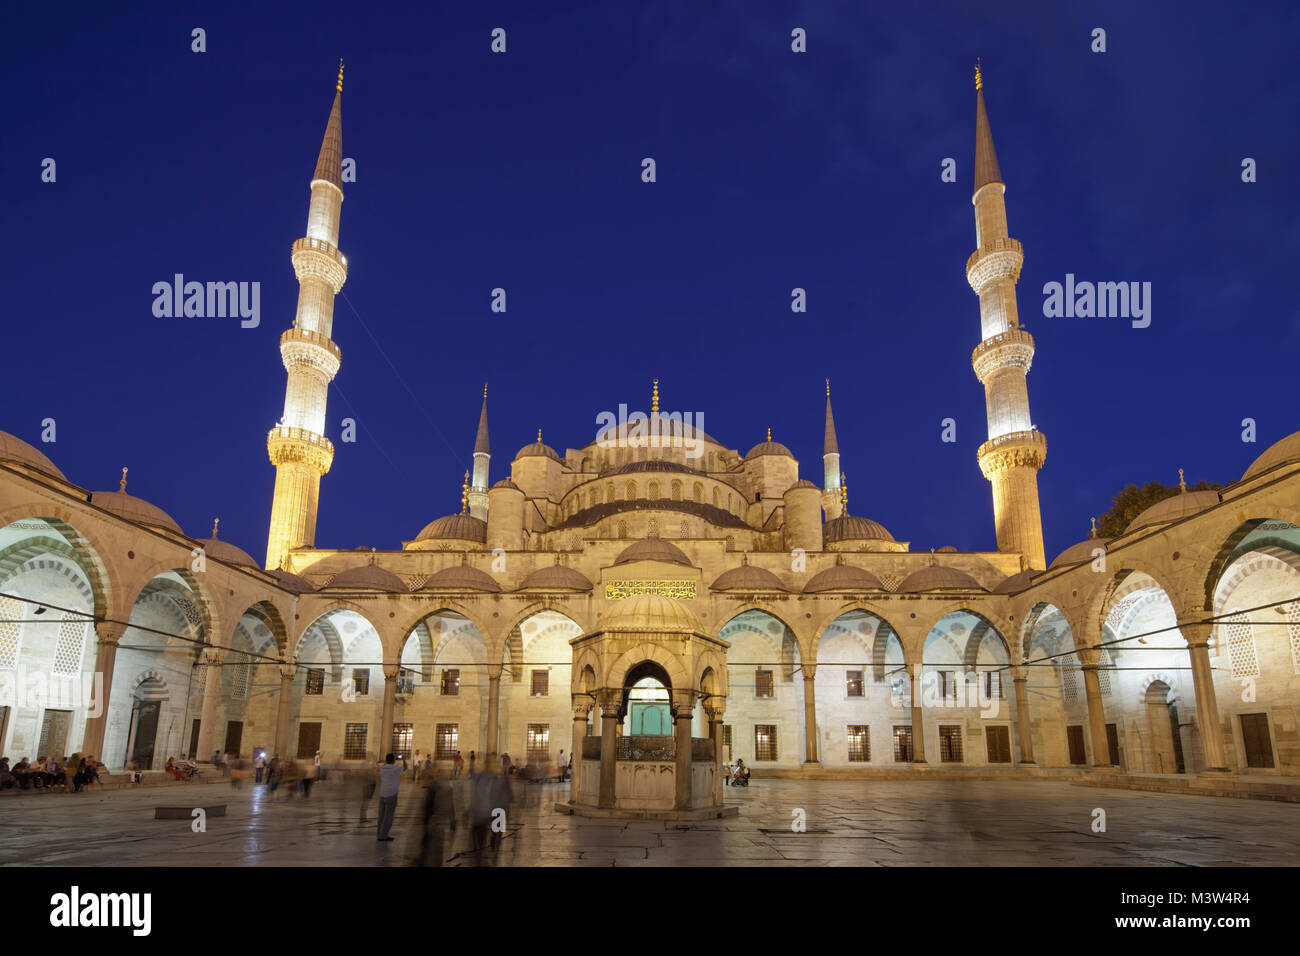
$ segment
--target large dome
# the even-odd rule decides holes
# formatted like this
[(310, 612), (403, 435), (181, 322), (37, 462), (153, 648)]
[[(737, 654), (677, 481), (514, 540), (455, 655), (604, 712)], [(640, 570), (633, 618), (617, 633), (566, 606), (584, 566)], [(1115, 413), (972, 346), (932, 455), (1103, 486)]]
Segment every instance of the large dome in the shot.
[(982, 586), (971, 576), (957, 569), (939, 565), (935, 565), (914, 572), (903, 580), (898, 588), (900, 593), (915, 593), (934, 590), (958, 589), (967, 590), (983, 590)]
[(1254, 460), (1243, 475), (1242, 480), (1250, 479), (1271, 469), (1281, 464), (1300, 460), (1300, 432), (1295, 432), (1273, 444)]
[(895, 540), (884, 526), (870, 519), (857, 516), (843, 515), (825, 522), (824, 531), (825, 541), (829, 543), (845, 540), (881, 540), (891, 542)]
[(1164, 499), (1150, 506), (1139, 514), (1125, 529), (1125, 534), (1152, 525), (1169, 523), (1193, 515), (1218, 504), (1221, 496), (1215, 490), (1183, 492)]
[(362, 565), (345, 571), (337, 575), (328, 583), (329, 588), (368, 589), (396, 593), (405, 593), (409, 591), (405, 583), (394, 573), (374, 565)]
[(436, 539), (451, 539), (472, 541), (483, 544), (486, 540), (486, 522), (468, 514), (460, 513), (439, 518), (427, 525), (417, 536), (415, 540), (420, 541)]
[(485, 572), (468, 565), (456, 565), (441, 570), (432, 575), (423, 585), (423, 590), (476, 590), (495, 593), (501, 591), (499, 583)]
[(541, 456), (550, 458), (556, 461), (561, 461), (560, 457), (554, 449), (539, 441), (521, 448), (517, 454), (516, 459)]
[(42, 451), (9, 433), (0, 431), (0, 461), (15, 463), (29, 467), (37, 471), (67, 481), (66, 477)]
[(1105, 550), (1107, 545), (1111, 539), (1105, 538), (1088, 538), (1071, 546), (1064, 551), (1050, 564), (1049, 568), (1076, 564), (1093, 560), (1093, 551), (1098, 548)]
[(589, 591), (593, 589), (593, 583), (579, 572), (571, 568), (558, 565), (550, 565), (535, 570), (526, 576), (520, 586), (519, 590), (534, 589), (561, 589), (581, 591)]
[(817, 573), (803, 588), (805, 593), (816, 593), (832, 591), (885, 590), (878, 578), (866, 570), (848, 565), (835, 565)]
[(672, 598), (656, 594), (638, 594), (629, 598), (615, 602), (602, 618), (599, 624), (600, 629), (607, 630), (662, 633), (666, 631), (679, 632), (703, 632), (702, 623), (696, 614), (682, 603)]
[(161, 509), (151, 503), (122, 491), (93, 492), (89, 503), (134, 523), (167, 530), (183, 535), (183, 531), (175, 521)]
[(789, 458), (794, 457), (790, 450), (782, 444), (769, 439), (751, 448), (745, 456), (746, 461), (765, 455), (777, 455)]
[(776, 574), (763, 568), (745, 564), (725, 572), (717, 578), (711, 586), (713, 590), (737, 590), (744, 591), (767, 590), (789, 590)]
[(644, 560), (677, 564), (687, 566), (693, 566), (684, 552), (666, 540), (656, 537), (652, 537), (635, 542), (621, 552), (613, 564), (617, 565)]

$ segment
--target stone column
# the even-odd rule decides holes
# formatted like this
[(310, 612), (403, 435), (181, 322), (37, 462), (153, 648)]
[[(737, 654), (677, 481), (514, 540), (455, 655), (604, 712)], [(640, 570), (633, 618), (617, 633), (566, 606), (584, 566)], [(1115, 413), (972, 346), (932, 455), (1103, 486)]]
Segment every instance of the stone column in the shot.
[(384, 760), (392, 745), (392, 740), (397, 682), (400, 669), (398, 665), (385, 664), (382, 668), (385, 682), (379, 740), (379, 746), (375, 751), (380, 761)]
[(1113, 768), (1109, 758), (1109, 751), (1105, 723), (1104, 707), (1101, 694), (1097, 663), (1082, 664), (1087, 701), (1090, 729), (1093, 747), (1092, 770), (1109, 770)]
[(1206, 773), (1216, 774), (1232, 772), (1227, 764), (1219, 718), (1219, 713), (1208, 649), (1208, 642), (1212, 627), (1210, 623), (1183, 623), (1178, 627), (1187, 641), (1191, 664), (1198, 723), (1200, 730)]
[(804, 767), (815, 769), (821, 769), (818, 752), (818, 728), (816, 714), (815, 689), (815, 667), (810, 668), (806, 663), (803, 668), (805, 729), (806, 745), (806, 756)]
[(578, 803), (580, 795), (580, 783), (583, 759), (583, 743), (587, 730), (587, 715), (592, 706), (589, 698), (585, 695), (573, 695), (573, 721), (571, 758), (573, 769), (571, 777), (571, 802)]
[(1015, 687), (1016, 709), (1014, 717), (1018, 733), (1020, 749), (1020, 765), (1034, 765), (1027, 694), (1027, 676), (1023, 667), (1013, 668), (1013, 679)]
[(273, 755), (283, 757), (287, 756), (289, 719), (292, 688), (292, 682), (297, 669), (292, 665), (283, 664), (279, 667), (280, 679), (277, 719)]
[(498, 751), (499, 739), (499, 715), (501, 664), (488, 669), (488, 702), (485, 752), (489, 755), (496, 755)]
[(621, 697), (621, 691), (604, 691), (600, 700), (602, 724), (601, 739), (600, 782), (598, 806), (612, 808), (615, 802), (616, 768), (616, 737)]
[(676, 707), (674, 727), (675, 747), (675, 789), (674, 806), (678, 809), (689, 809), (691, 803), (692, 741), (691, 733), (694, 696), (692, 691), (679, 692), (675, 690), (674, 695)]
[(103, 760), (103, 747), (109, 712), (110, 693), (113, 681), (115, 661), (118, 644), (128, 625), (105, 621), (96, 621), (94, 625), (97, 639), (96, 663), (92, 679), (99, 684), (87, 715), (81, 750), (83, 756), (94, 756), (98, 759)]
[(923, 665), (919, 663), (908, 665), (908, 673), (911, 680), (911, 687), (913, 743), (913, 764), (925, 764), (925, 742), (922, 682), (923, 674)]
[(710, 736), (713, 742), (715, 755), (714, 764), (713, 805), (719, 807), (723, 805), (724, 770), (722, 761), (724, 712), (720, 710), (715, 709), (709, 712), (709, 720)]
[(224, 740), (218, 741), (216, 724), (222, 686), (222, 665), (225, 659), (225, 650), (210, 648), (204, 652), (205, 679), (198, 744), (198, 756), (206, 757), (212, 755), (215, 750), (224, 745)]

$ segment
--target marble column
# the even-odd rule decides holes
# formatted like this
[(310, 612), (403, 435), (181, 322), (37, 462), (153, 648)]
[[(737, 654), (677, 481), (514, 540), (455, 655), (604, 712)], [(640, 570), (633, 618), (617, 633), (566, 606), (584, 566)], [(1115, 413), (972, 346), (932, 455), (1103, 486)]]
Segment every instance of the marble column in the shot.
[(109, 715), (108, 711), (113, 680), (116, 654), (119, 642), (128, 625), (106, 621), (96, 621), (94, 625), (97, 641), (95, 669), (92, 676), (94, 683), (94, 697), (89, 707), (83, 735), (83, 742), (80, 751), (84, 756), (95, 756), (99, 761), (103, 759), (103, 744)]
[(617, 746), (616, 741), (621, 693), (616, 696), (608, 693), (600, 699), (602, 721), (600, 771), (599, 806), (610, 808), (614, 806), (615, 798)]
[(578, 802), (580, 794), (580, 783), (583, 761), (583, 742), (587, 733), (587, 716), (590, 705), (589, 699), (584, 695), (580, 698), (574, 694), (571, 761), (573, 769), (571, 774), (570, 795), (571, 802)]
[(499, 720), (501, 667), (497, 665), (496, 669), (489, 669), (488, 676), (488, 698), (486, 740), (485, 752), (489, 755), (496, 755), (498, 751), (500, 731)]
[(292, 687), (292, 682), (297, 669), (292, 665), (282, 665), (279, 667), (280, 683), (277, 717), (273, 755), (285, 758), (288, 754), (288, 733)]
[(1104, 709), (1100, 687), (1098, 663), (1082, 664), (1085, 686), (1090, 730), (1093, 751), (1091, 764), (1093, 770), (1113, 770), (1109, 755), (1109, 749), (1106, 731)]
[(1204, 772), (1215, 774), (1232, 772), (1227, 763), (1209, 654), (1208, 643), (1213, 625), (1208, 623), (1185, 623), (1178, 626), (1187, 642), (1191, 664), (1198, 723), (1205, 763)]
[(724, 773), (723, 764), (723, 737), (724, 715), (721, 711), (715, 711), (710, 713), (709, 727), (715, 755), (714, 764), (713, 800), (714, 806), (723, 806)]
[(379, 740), (375, 753), (382, 762), (388, 753), (392, 752), (392, 742), (397, 682), (400, 669), (399, 665), (390, 665), (386, 664), (382, 668), (385, 682)]
[(1027, 676), (1023, 667), (1013, 669), (1013, 679), (1015, 687), (1016, 709), (1014, 716), (1017, 729), (1020, 749), (1020, 765), (1031, 765), (1035, 764), (1033, 753), (1027, 693)]
[(818, 752), (818, 730), (816, 714), (815, 687), (815, 668), (810, 669), (806, 664), (803, 670), (804, 694), (804, 704), (806, 756), (804, 766), (816, 769), (821, 767)]
[(913, 743), (913, 764), (926, 764), (924, 718), (922, 682), (923, 676), (923, 664), (913, 664), (908, 666), (908, 673), (911, 680), (911, 700)]
[(222, 688), (223, 664), (226, 655), (223, 649), (208, 648), (204, 653), (205, 675), (197, 758), (205, 759), (218, 749), (224, 747), (224, 735), (218, 738), (216, 723)]
[(674, 762), (675, 784), (674, 806), (678, 809), (688, 809), (691, 803), (692, 787), (691, 775), (692, 769), (692, 718), (694, 706), (694, 694), (690, 692), (674, 692), (676, 710), (674, 726), (675, 746)]

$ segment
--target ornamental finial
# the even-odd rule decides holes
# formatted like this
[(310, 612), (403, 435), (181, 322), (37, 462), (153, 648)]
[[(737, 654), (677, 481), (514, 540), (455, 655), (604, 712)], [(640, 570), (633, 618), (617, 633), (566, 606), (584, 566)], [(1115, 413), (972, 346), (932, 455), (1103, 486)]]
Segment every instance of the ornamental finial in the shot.
[(981, 69), (980, 58), (977, 57), (977, 62), (975, 66), (975, 82), (976, 90), (978, 91), (982, 90), (982, 73)]
[(344, 63), (342, 58), (340, 58), (338, 76), (336, 88), (337, 92), (341, 94), (343, 87), (343, 77)]
[(122, 476), (120, 482), (120, 492), (126, 492), (127, 477), (128, 467), (122, 467)]
[(469, 472), (467, 470), (464, 475), (462, 487), (462, 514), (467, 513), (468, 509)]
[(218, 538), (218, 532), (219, 518), (214, 518), (214, 521), (212, 529), (211, 536), (214, 540)]
[(843, 515), (847, 515), (847, 504), (848, 498), (846, 473), (841, 472), (840, 477), (840, 494)]
[(487, 396), (488, 387), (488, 383), (485, 381), (483, 389), (483, 399), (486, 400)]
[(829, 378), (826, 378), (825, 381), (826, 391), (826, 395), (829, 400), (830, 397), (830, 385)]
[(771, 435), (771, 430), (769, 425), (767, 431), (766, 439), (769, 443), (772, 440)]
[(659, 398), (658, 387), (659, 381), (657, 378), (653, 380), (652, 399), (652, 414), (658, 414), (659, 408)]
[(1187, 491), (1187, 487), (1184, 478), (1184, 471), (1181, 467), (1179, 470), (1179, 481), (1180, 493)]
[(1097, 535), (1096, 518), (1092, 516), (1091, 521), (1091, 531), (1089, 537), (1095, 539)]
[(537, 434), (537, 443), (542, 445), (542, 430), (540, 427)]

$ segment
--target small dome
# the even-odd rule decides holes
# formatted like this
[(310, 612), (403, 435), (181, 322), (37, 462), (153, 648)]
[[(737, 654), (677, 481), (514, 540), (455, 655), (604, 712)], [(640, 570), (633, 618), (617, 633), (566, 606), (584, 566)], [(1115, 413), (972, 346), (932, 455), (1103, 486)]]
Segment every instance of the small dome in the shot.
[(936, 549), (936, 553), (957, 553), (957, 548), (953, 546), (942, 546)]
[(423, 586), (423, 590), (476, 590), (490, 592), (500, 592), (501, 588), (498, 582), (486, 573), (468, 565), (458, 565), (445, 568), (432, 575)]
[(843, 515), (825, 522), (824, 531), (825, 541), (831, 543), (843, 540), (882, 540), (891, 542), (895, 540), (885, 527), (870, 519), (857, 516)]
[(316, 589), (302, 577), (280, 569), (276, 569), (268, 572), (279, 581), (279, 586), (284, 590), (297, 594), (309, 593)]
[(562, 460), (555, 449), (539, 441), (521, 448), (517, 454), (516, 459), (541, 456), (550, 458), (558, 462)]
[(964, 572), (946, 566), (934, 565), (914, 572), (902, 581), (899, 587), (899, 593), (914, 593), (935, 590), (957, 589), (968, 590), (983, 590), (982, 586), (972, 577)]
[(9, 433), (0, 431), (0, 461), (10, 462), (23, 465), (37, 471), (67, 481), (66, 477), (42, 451)]
[(682, 603), (672, 598), (656, 594), (639, 594), (614, 602), (598, 624), (602, 630), (649, 632), (699, 632), (703, 630), (702, 623), (696, 614)]
[(746, 461), (765, 455), (778, 455), (790, 458), (794, 457), (790, 450), (781, 443), (772, 441), (769, 439), (753, 447), (745, 456)]
[(711, 586), (713, 590), (738, 590), (743, 591), (766, 590), (789, 590), (775, 573), (763, 568), (747, 564), (726, 571), (718, 577)]
[(414, 540), (419, 541), (435, 539), (451, 539), (472, 541), (483, 544), (486, 540), (486, 522), (468, 514), (456, 514), (439, 518), (427, 525)]
[(1139, 514), (1125, 529), (1125, 534), (1155, 524), (1169, 523), (1198, 513), (1219, 503), (1221, 497), (1216, 490), (1184, 492), (1170, 496), (1150, 506)]
[(848, 565), (835, 565), (817, 573), (803, 588), (805, 593), (816, 593), (832, 591), (885, 590), (878, 578), (866, 570)]
[(582, 591), (591, 591), (594, 585), (581, 573), (571, 568), (558, 565), (551, 565), (537, 569), (526, 576), (520, 586), (519, 590), (535, 588), (542, 589), (562, 589)]
[(678, 548), (666, 540), (656, 537), (652, 537), (635, 542), (622, 551), (613, 564), (617, 565), (644, 560), (677, 564), (689, 567), (693, 566), (688, 557)]
[(140, 498), (131, 495), (123, 491), (93, 492), (89, 503), (131, 522), (183, 534), (181, 529), (174, 520), (158, 507)]
[(816, 491), (821, 491), (814, 483), (806, 479), (802, 479), (793, 485), (787, 490), (786, 494), (797, 489), (810, 489)]
[(200, 539), (198, 543), (203, 547), (206, 556), (229, 564), (260, 569), (260, 565), (248, 554), (238, 547), (215, 538)]
[(403, 580), (392, 572), (374, 565), (363, 565), (345, 571), (335, 576), (327, 586), (331, 588), (368, 589), (398, 593), (405, 593), (410, 591)]
[(1010, 594), (1018, 592), (1028, 587), (1034, 577), (1044, 572), (1030, 568), (1006, 578), (993, 588), (993, 594)]
[(1255, 459), (1243, 475), (1242, 480), (1252, 478), (1284, 463), (1300, 460), (1300, 432), (1296, 432), (1273, 444)]
[(508, 489), (523, 492), (510, 478), (503, 478), (491, 486), (489, 490)]
[(1070, 546), (1051, 562), (1048, 568), (1055, 568), (1061, 566), (1071, 565), (1093, 560), (1093, 551), (1097, 548), (1104, 549), (1111, 539), (1107, 538), (1089, 538)]

